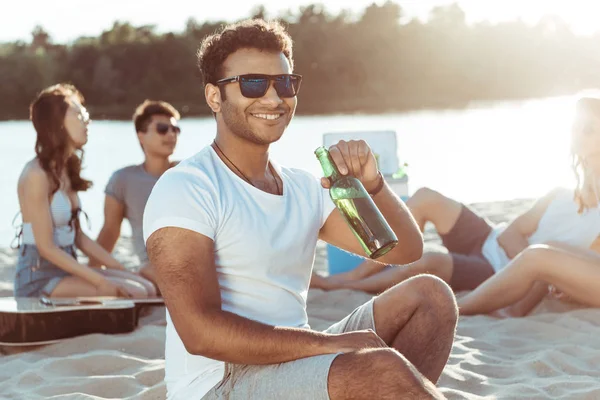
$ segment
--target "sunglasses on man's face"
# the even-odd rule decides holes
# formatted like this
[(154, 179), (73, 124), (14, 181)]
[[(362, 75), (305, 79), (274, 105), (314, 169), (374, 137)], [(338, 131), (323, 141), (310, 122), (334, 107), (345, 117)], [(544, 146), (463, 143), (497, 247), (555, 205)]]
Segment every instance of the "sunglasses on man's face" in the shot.
[(155, 128), (158, 134), (162, 135), (166, 135), (170, 128), (175, 134), (179, 134), (181, 131), (180, 127), (175, 125), (164, 123), (158, 122), (160, 123), (157, 123)]
[(292, 74), (269, 75), (263, 74), (245, 74), (222, 79), (216, 82), (218, 86), (235, 82), (239, 82), (241, 93), (245, 98), (261, 98), (266, 94), (272, 82), (277, 94), (281, 98), (290, 98), (295, 97), (298, 93), (302, 79), (302, 75)]

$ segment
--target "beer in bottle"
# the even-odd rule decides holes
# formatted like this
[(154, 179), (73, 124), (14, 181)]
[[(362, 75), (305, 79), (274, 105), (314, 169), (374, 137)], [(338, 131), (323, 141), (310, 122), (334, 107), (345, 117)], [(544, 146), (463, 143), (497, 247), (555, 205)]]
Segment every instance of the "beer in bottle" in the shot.
[(351, 175), (341, 175), (327, 149), (319, 146), (315, 153), (322, 167), (325, 177), (329, 179), (331, 185), (329, 190), (330, 196), (363, 248), (368, 257), (375, 259), (389, 252), (398, 242), (397, 237), (360, 181)]

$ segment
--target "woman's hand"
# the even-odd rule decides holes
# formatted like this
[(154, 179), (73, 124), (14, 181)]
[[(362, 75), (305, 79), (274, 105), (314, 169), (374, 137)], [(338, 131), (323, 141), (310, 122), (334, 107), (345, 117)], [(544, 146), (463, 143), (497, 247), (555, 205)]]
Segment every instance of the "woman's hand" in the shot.
[(549, 286), (550, 290), (550, 294), (555, 298), (561, 301), (569, 303), (577, 303), (576, 301), (566, 294), (558, 289), (554, 286), (551, 285)]

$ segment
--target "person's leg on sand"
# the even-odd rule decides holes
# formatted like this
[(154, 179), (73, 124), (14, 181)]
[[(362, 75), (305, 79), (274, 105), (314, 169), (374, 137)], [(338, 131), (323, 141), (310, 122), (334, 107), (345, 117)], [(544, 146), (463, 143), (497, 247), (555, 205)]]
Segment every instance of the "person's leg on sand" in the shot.
[(474, 291), (459, 299), (458, 304), (462, 315), (469, 315), (490, 313), (516, 303), (526, 297), (537, 282), (543, 282), (547, 285), (552, 285), (575, 301), (591, 306), (600, 307), (600, 300), (597, 294), (600, 289), (600, 256), (577, 254), (555, 247), (541, 245), (529, 247), (521, 253), (506, 267)]
[(397, 284), (417, 275), (428, 274), (436, 276), (449, 284), (455, 292), (474, 289), (495, 274), (489, 262), (479, 255), (469, 255), (434, 252), (426, 252), (420, 260), (405, 266), (392, 266), (378, 273), (361, 280), (351, 281), (328, 281), (328, 289), (351, 289), (364, 291), (369, 293), (378, 294)]
[(143, 276), (138, 275), (129, 271), (118, 270), (112, 269), (99, 269), (99, 272), (108, 277), (113, 277), (135, 282), (143, 286), (147, 293), (147, 297), (156, 297), (157, 293), (157, 290), (153, 282), (150, 281)]
[(314, 271), (311, 278), (310, 287), (313, 288), (328, 290), (332, 290), (338, 288), (342, 288), (344, 283), (354, 281), (359, 281), (377, 274), (390, 266), (368, 259), (366, 259), (355, 268), (349, 271), (333, 275), (325, 276), (320, 275), (315, 272)]
[(329, 282), (331, 289), (351, 289), (364, 291), (370, 293), (377, 294), (381, 293), (395, 285), (415, 276), (422, 274), (431, 274), (437, 276), (448, 283), (452, 274), (452, 259), (449, 254), (426, 252), (421, 259), (413, 263), (403, 266), (392, 266), (376, 274), (372, 275), (360, 280), (339, 280)]
[(376, 332), (386, 343), (400, 352), (422, 373), (433, 382), (437, 382), (448, 359), (452, 347), (458, 316), (458, 311), (455, 298), (450, 288), (441, 280), (430, 275), (422, 275), (410, 279), (393, 287), (376, 298), (374, 302), (374, 316)]
[[(449, 251), (461, 254), (470, 254), (481, 245), (491, 230), (486, 221), (462, 204), (428, 188), (420, 188), (412, 197), (408, 199), (406, 203), (423, 233), (425, 223), (431, 222), (442, 237), (444, 245)], [(426, 273), (435, 275), (450, 284), (453, 276), (453, 259), (450, 255), (437, 252), (426, 252), (420, 260), (400, 268), (389, 268), (375, 261), (367, 260), (353, 270), (346, 273), (315, 280), (312, 286), (327, 290), (346, 288), (366, 291), (372, 293), (379, 293), (395, 284), (417, 275)]]
[(460, 216), (463, 205), (455, 200), (445, 196), (438, 192), (426, 187), (424, 187), (417, 190), (406, 202), (407, 205), (420, 228), (421, 232), (424, 232), (425, 224), (430, 221), (434, 226), (436, 230), (441, 236), (451, 231)]
[(491, 313), (490, 315), (501, 318), (513, 318), (524, 317), (534, 310), (540, 303), (550, 292), (549, 284), (539, 281), (534, 283), (532, 288), (525, 297), (511, 305)]
[(139, 274), (144, 278), (148, 280), (153, 283), (154, 286), (156, 291), (156, 296), (161, 296), (157, 281), (157, 277), (155, 268), (149, 263), (147, 263), (141, 267), (139, 271)]
[[(434, 386), (438, 380), (447, 361), (451, 350), (458, 316), (455, 299), (450, 288), (439, 279), (425, 275), (412, 278), (388, 290), (373, 300), (373, 318), (375, 331), (391, 348), (343, 354), (339, 356), (333, 361), (329, 376), (329, 394), (331, 399), (358, 398), (397, 398), (400, 393), (409, 398), (444, 398)], [(366, 328), (365, 326), (355, 325), (350, 320), (348, 328)]]
[[(55, 297), (59, 298), (64, 297), (84, 297), (107, 296), (111, 296), (112, 294), (102, 292), (96, 287), (89, 282), (77, 276), (67, 276), (59, 281), (50, 294), (50, 297)], [(125, 288), (127, 292), (131, 294), (133, 298), (143, 299), (148, 297), (148, 294), (143, 285), (138, 282), (121, 278), (113, 277), (108, 276), (107, 279), (119, 286)]]

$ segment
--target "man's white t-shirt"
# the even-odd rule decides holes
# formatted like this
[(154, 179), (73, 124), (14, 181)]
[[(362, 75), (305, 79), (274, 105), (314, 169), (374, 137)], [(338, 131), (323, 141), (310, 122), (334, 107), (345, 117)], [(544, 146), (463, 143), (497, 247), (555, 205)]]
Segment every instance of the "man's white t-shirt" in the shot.
[[(269, 325), (307, 328), (306, 300), (319, 231), (335, 206), (317, 178), (307, 172), (273, 165), (283, 183), (283, 196), (278, 196), (261, 191), (234, 174), (209, 146), (163, 174), (153, 189), (146, 206), (143, 221), (145, 242), (153, 232), (165, 227), (178, 227), (198, 232), (214, 241), (215, 260), (222, 300), (222, 309)], [(165, 355), (166, 369), (165, 378), (169, 399), (199, 399), (223, 378), (225, 363), (188, 353), (179, 337), (167, 312)]]

